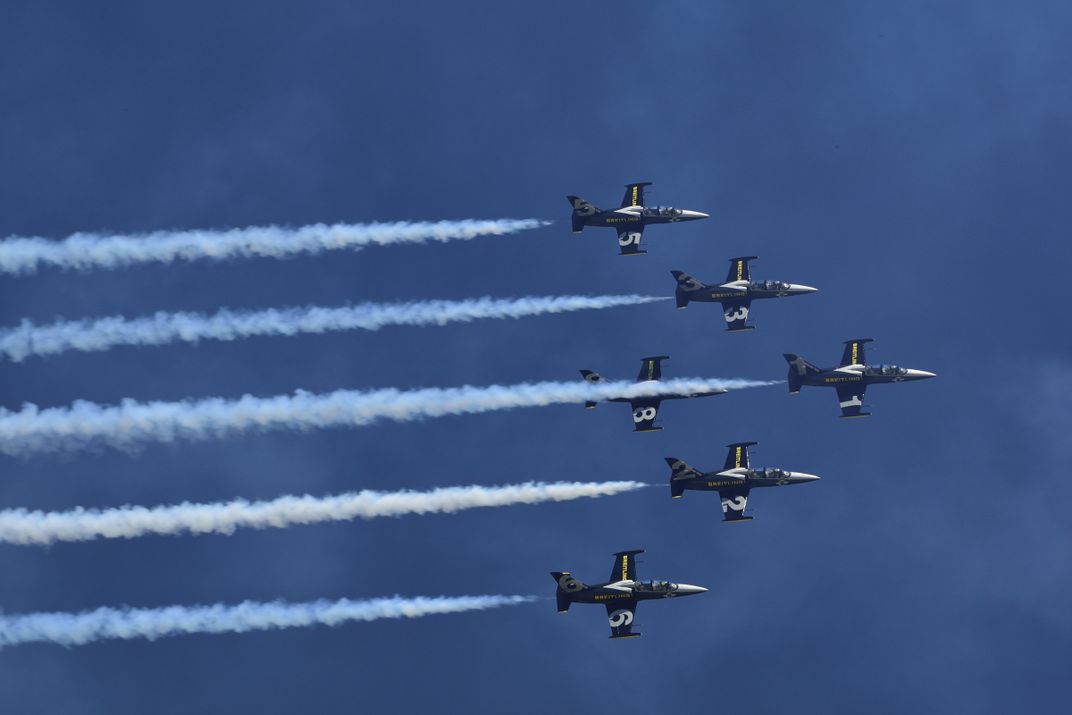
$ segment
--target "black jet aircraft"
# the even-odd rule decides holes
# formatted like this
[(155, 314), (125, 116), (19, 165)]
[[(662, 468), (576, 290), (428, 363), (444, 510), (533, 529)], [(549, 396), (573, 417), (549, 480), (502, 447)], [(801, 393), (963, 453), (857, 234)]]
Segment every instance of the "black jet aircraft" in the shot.
[(644, 187), (650, 186), (652, 182), (640, 182), (627, 185), (620, 209), (604, 210), (577, 196), (566, 196), (572, 207), (572, 232), (579, 233), (587, 226), (616, 228), (621, 255), (639, 255), (647, 253), (641, 247), (641, 240), (645, 226), (652, 224), (672, 223), (707, 218), (708, 214), (702, 212), (665, 207), (647, 207), (644, 202)]
[(704, 473), (673, 457), (664, 458), (671, 469), (670, 490), (672, 498), (681, 498), (685, 490), (716, 491), (720, 494), (724, 522), (740, 522), (752, 520), (753, 516), (745, 516), (745, 510), (750, 490), (754, 488), (806, 483), (818, 480), (819, 476), (773, 468), (758, 469), (750, 466), (748, 448), (758, 442), (743, 442), (728, 445), (729, 451), (722, 471)]
[[(705, 392), (685, 394), (666, 393), (648, 397), (627, 398), (623, 397), (607, 398), (606, 402), (627, 402), (631, 404), (634, 422), (634, 432), (649, 432), (660, 431), (663, 427), (656, 427), (654, 423), (662, 400), (677, 399), (688, 399), (723, 394), (729, 391), (723, 388), (713, 388)], [(636, 381), (640, 382), (657, 381), (661, 379), (661, 361), (671, 359), (666, 355), (642, 358), (642, 365)], [(581, 369), (580, 372), (584, 379), (591, 383), (604, 383), (608, 381), (595, 371)], [(592, 401), (585, 401), (585, 409), (594, 409), (598, 403)]]
[(717, 302), (721, 303), (728, 331), (733, 332), (749, 331), (754, 329), (747, 321), (752, 300), (801, 295), (816, 292), (817, 288), (774, 280), (754, 281), (750, 279), (749, 262), (758, 256), (747, 256), (730, 259), (731, 264), (725, 284), (709, 286), (680, 271), (670, 271), (677, 282), (675, 294), (678, 309), (683, 309), (691, 302)]
[(706, 588), (685, 584), (679, 584), (667, 581), (637, 581), (635, 555), (645, 552), (639, 550), (616, 552), (609, 582), (588, 585), (572, 577), (571, 572), (550, 572), (557, 584), (556, 593), (558, 612), (565, 613), (572, 603), (602, 603), (606, 606), (612, 639), (636, 637), (641, 633), (632, 631), (636, 608), (639, 601), (671, 598), (708, 592)]
[(804, 385), (836, 388), (843, 418), (867, 417), (872, 413), (862, 411), (864, 395), (867, 385), (913, 381), (935, 377), (935, 373), (889, 365), (866, 365), (864, 345), (873, 339), (865, 338), (846, 341), (841, 363), (835, 368), (819, 368), (795, 354), (783, 354), (789, 365), (788, 376), (788, 385), (790, 394), (797, 394)]

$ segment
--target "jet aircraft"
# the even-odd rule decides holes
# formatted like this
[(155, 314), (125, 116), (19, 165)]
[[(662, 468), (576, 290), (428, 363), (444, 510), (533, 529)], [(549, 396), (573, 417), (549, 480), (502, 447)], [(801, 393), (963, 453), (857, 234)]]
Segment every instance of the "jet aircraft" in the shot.
[(819, 290), (809, 286), (772, 280), (754, 281), (750, 279), (749, 262), (758, 256), (746, 256), (730, 259), (731, 265), (725, 283), (717, 286), (709, 286), (680, 271), (670, 271), (677, 282), (675, 294), (678, 309), (683, 309), (691, 302), (721, 302), (728, 332), (752, 331), (755, 327), (747, 324), (751, 301), (758, 299), (775, 298), (813, 293)]
[(790, 394), (797, 394), (803, 385), (830, 387), (835, 386), (843, 418), (867, 417), (872, 413), (862, 411), (864, 395), (867, 385), (913, 381), (935, 377), (935, 373), (922, 370), (905, 368), (892, 365), (866, 365), (864, 345), (873, 339), (865, 338), (846, 341), (840, 365), (835, 368), (819, 368), (795, 354), (783, 354), (789, 365), (788, 376), (788, 385)]
[(616, 552), (609, 582), (588, 585), (576, 579), (568, 572), (550, 572), (557, 585), (556, 593), (558, 613), (565, 613), (572, 603), (605, 603), (612, 639), (637, 637), (641, 633), (632, 631), (636, 608), (639, 601), (671, 598), (708, 592), (703, 587), (664, 581), (637, 581), (635, 555), (645, 552), (638, 550)]
[[(606, 402), (630, 402), (633, 411), (634, 431), (639, 432), (661, 431), (662, 427), (656, 427), (654, 423), (662, 400), (677, 399), (687, 399), (727, 393), (728, 389), (720, 388), (714, 388), (705, 392), (686, 394), (666, 393), (648, 397), (627, 398), (623, 397), (607, 398)], [(661, 380), (661, 362), (670, 357), (665, 355), (642, 358), (642, 365), (636, 383)], [(604, 383), (608, 381), (595, 371), (581, 369), (580, 372), (584, 379), (591, 383)], [(585, 409), (594, 409), (598, 403), (592, 401), (585, 401)]]
[(644, 202), (644, 187), (650, 186), (652, 182), (640, 182), (627, 185), (620, 209), (604, 210), (577, 196), (566, 196), (572, 207), (572, 233), (580, 233), (585, 226), (616, 228), (621, 255), (639, 255), (647, 253), (641, 247), (641, 240), (645, 226), (652, 224), (672, 223), (706, 218), (710, 215), (701, 212), (667, 207), (647, 207)]
[(685, 490), (716, 491), (720, 494), (724, 522), (741, 522), (754, 519), (744, 514), (750, 489), (813, 482), (820, 477), (802, 472), (795, 472), (774, 468), (759, 469), (750, 466), (748, 448), (758, 442), (741, 442), (728, 445), (729, 451), (722, 471), (704, 473), (674, 457), (666, 457), (665, 461), (671, 467), (670, 490), (672, 498), (681, 498)]

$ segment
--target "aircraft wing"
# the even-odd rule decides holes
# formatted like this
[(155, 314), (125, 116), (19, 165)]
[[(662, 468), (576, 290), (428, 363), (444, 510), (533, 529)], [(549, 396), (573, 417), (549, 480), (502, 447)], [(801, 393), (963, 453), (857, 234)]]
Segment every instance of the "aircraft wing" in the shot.
[(848, 365), (861, 365), (866, 364), (865, 349), (865, 344), (874, 341), (870, 338), (863, 338), (846, 341), (839, 367), (844, 367)]
[(747, 319), (749, 314), (750, 304), (751, 300), (745, 300), (741, 301), (723, 301), (721, 302), (728, 331), (743, 331), (752, 330), (753, 326), (747, 325)]
[(631, 599), (623, 602), (606, 603), (608, 619), (612, 634), (610, 639), (638, 637), (641, 633), (632, 631), (632, 625), (634, 620), (637, 601)]
[(642, 550), (630, 550), (632, 551), (615, 552), (615, 559), (610, 576), (609, 581), (611, 583), (622, 581), (636, 581), (637, 577), (636, 572), (636, 555), (645, 552)]
[(643, 231), (643, 224), (639, 223), (629, 227), (620, 227), (617, 229), (618, 241), (620, 249), (620, 255), (637, 255), (646, 253), (641, 247), (641, 243)]
[(735, 522), (751, 520), (753, 517), (744, 515), (747, 504), (749, 489), (745, 488), (730, 488), (719, 490), (724, 518), (724, 522)]
[(862, 411), (863, 402), (866, 386), (862, 383), (855, 384), (846, 384), (838, 385), (836, 389), (840, 407), (841, 407), (843, 418), (865, 417), (871, 414)]
[(645, 187), (652, 185), (652, 182), (637, 182), (626, 185), (625, 190), (621, 204), (622, 208), (634, 206), (645, 206)]
[(632, 413), (634, 424), (634, 431), (643, 432), (659, 431), (663, 428), (654, 426), (660, 404), (660, 399), (645, 398), (631, 401)]

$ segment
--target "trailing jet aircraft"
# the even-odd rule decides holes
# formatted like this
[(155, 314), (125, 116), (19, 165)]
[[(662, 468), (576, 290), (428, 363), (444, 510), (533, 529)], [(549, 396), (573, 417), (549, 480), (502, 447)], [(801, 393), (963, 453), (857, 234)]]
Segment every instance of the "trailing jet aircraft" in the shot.
[(935, 377), (935, 373), (889, 365), (866, 365), (864, 345), (873, 339), (866, 338), (846, 341), (840, 365), (835, 368), (819, 368), (795, 354), (783, 354), (789, 364), (788, 383), (790, 394), (797, 394), (803, 385), (831, 387), (836, 388), (843, 418), (866, 417), (871, 413), (862, 411), (864, 395), (867, 385), (913, 381)]
[(730, 259), (731, 265), (725, 283), (717, 286), (709, 286), (680, 271), (670, 271), (677, 282), (675, 294), (678, 309), (683, 309), (691, 302), (721, 302), (728, 332), (752, 331), (755, 327), (747, 324), (751, 301), (758, 299), (775, 298), (813, 293), (819, 290), (809, 286), (770, 280), (764, 281), (754, 281), (750, 279), (749, 262), (758, 258), (756, 255)]
[(572, 232), (579, 233), (587, 226), (616, 228), (621, 255), (638, 255), (647, 253), (641, 247), (641, 240), (645, 226), (652, 224), (672, 223), (707, 218), (708, 214), (702, 212), (664, 207), (647, 207), (644, 202), (644, 187), (650, 186), (651, 182), (627, 183), (620, 209), (604, 210), (577, 196), (566, 196), (572, 207)]
[[(623, 397), (607, 398), (606, 402), (627, 402), (631, 404), (634, 422), (634, 431), (639, 432), (661, 431), (662, 427), (653, 426), (662, 400), (677, 399), (687, 399), (727, 393), (728, 389), (714, 388), (706, 392), (686, 394), (666, 393), (649, 397), (627, 398)], [(666, 355), (642, 358), (642, 365), (636, 381), (640, 382), (657, 381), (661, 379), (661, 362), (670, 358)], [(581, 369), (580, 372), (584, 379), (591, 383), (603, 383), (608, 381), (595, 371)], [(593, 401), (586, 401), (585, 409), (593, 409), (598, 404)]]
[(754, 488), (806, 483), (818, 480), (819, 476), (773, 468), (760, 469), (750, 467), (748, 448), (758, 442), (742, 442), (728, 445), (729, 450), (722, 472), (702, 472), (674, 457), (664, 458), (671, 469), (670, 488), (672, 498), (680, 498), (685, 490), (714, 491), (719, 492), (725, 522), (740, 522), (754, 519), (744, 514), (750, 490)]
[(572, 603), (605, 603), (612, 639), (636, 637), (641, 633), (632, 631), (636, 608), (639, 601), (671, 598), (708, 592), (706, 588), (685, 584), (679, 584), (667, 581), (637, 581), (635, 555), (645, 552), (639, 550), (616, 552), (609, 582), (588, 585), (576, 579), (568, 572), (550, 572), (557, 584), (556, 593), (558, 612), (565, 613)]

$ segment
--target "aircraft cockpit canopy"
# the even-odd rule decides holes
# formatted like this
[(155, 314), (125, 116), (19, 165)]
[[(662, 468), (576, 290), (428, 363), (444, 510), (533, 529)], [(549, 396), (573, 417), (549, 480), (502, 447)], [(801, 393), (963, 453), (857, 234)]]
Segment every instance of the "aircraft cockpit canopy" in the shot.
[(780, 479), (786, 476), (784, 471), (780, 469), (767, 467), (769, 468), (752, 470), (752, 475), (757, 478), (770, 479)]
[(893, 365), (884, 365), (874, 366), (869, 369), (869, 373), (884, 376), (892, 376), (907, 375), (907, 369)]
[(787, 290), (790, 288), (790, 284), (781, 281), (773, 280), (767, 280), (765, 281), (751, 281), (750, 286), (752, 289), (774, 291), (779, 290)]
[(678, 584), (667, 581), (652, 580), (647, 582), (639, 582), (639, 589), (659, 593), (671, 593), (677, 591), (678, 587)]
[(648, 216), (671, 217), (677, 217), (682, 214), (682, 210), (669, 207), (646, 207), (643, 213)]

